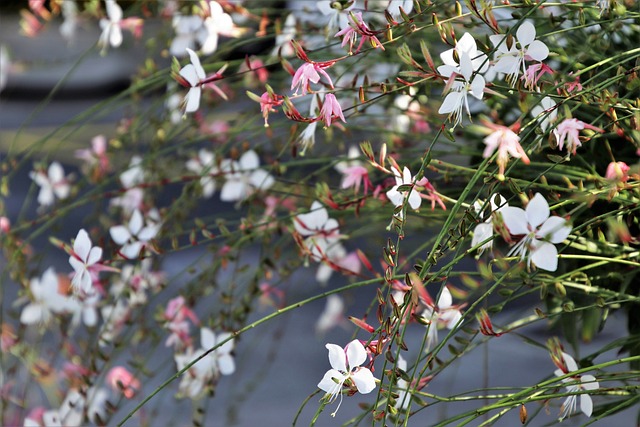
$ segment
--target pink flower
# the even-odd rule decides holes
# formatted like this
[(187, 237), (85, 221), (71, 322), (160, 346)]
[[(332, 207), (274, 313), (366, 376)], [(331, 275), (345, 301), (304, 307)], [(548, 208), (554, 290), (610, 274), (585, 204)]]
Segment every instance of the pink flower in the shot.
[(115, 366), (107, 374), (106, 382), (109, 383), (114, 391), (120, 391), (125, 397), (129, 399), (133, 398), (135, 394), (141, 387), (140, 381), (124, 367), (120, 366)]
[(628, 181), (629, 175), (628, 177), (628, 172), (631, 168), (624, 162), (611, 162), (608, 166), (606, 171), (605, 178), (614, 181), (623, 183)]
[(586, 123), (574, 118), (569, 118), (562, 121), (553, 131), (559, 149), (562, 150), (566, 140), (567, 147), (567, 151), (575, 156), (577, 148), (581, 146), (581, 142), (579, 136), (579, 132), (584, 129), (590, 129), (602, 133), (604, 130)]
[(107, 141), (105, 135), (98, 135), (93, 138), (91, 142), (91, 149), (84, 149), (76, 150), (75, 157), (85, 161), (91, 169), (95, 167), (95, 174), (98, 178), (104, 175), (110, 170), (110, 162), (106, 153), (107, 145)]
[(552, 75), (554, 71), (550, 67), (543, 63), (539, 62), (531, 65), (525, 70), (524, 74), (521, 78), (524, 82), (524, 87), (530, 90), (533, 90), (537, 88), (539, 79), (546, 73)]
[[(486, 147), (483, 153), (483, 158), (490, 158), (497, 148), (498, 154), (496, 162), (499, 167), (499, 174), (503, 175), (510, 156), (514, 158), (520, 158), (525, 164), (529, 164), (529, 159), (519, 142), (520, 138), (511, 128), (500, 125), (496, 125), (488, 122), (484, 122), (488, 127), (495, 131), (488, 136), (483, 141)], [(517, 124), (516, 128), (520, 126)]]
[(328, 93), (325, 97), (320, 113), (320, 116), (325, 123), (325, 126), (328, 127), (332, 124), (332, 119), (337, 118), (341, 119), (345, 124), (346, 122), (343, 114), (342, 109), (336, 98), (334, 94)]
[(343, 175), (341, 186), (342, 189), (353, 187), (355, 192), (358, 193), (361, 185), (364, 181), (364, 187), (365, 195), (369, 189), (373, 187), (368, 175), (368, 171), (357, 158), (359, 157), (360, 151), (354, 147), (350, 147), (348, 154), (348, 160), (339, 162), (335, 165), (335, 169)]
[(281, 95), (280, 95), (267, 91), (262, 94), (260, 98), (260, 106), (261, 112), (264, 118), (264, 126), (267, 127), (269, 126), (268, 121), (268, 117), (269, 113), (276, 112), (276, 109), (273, 107), (280, 106), (284, 102)]
[(334, 63), (326, 63), (306, 62), (298, 68), (298, 69), (295, 73), (292, 81), (291, 90), (296, 89), (296, 95), (299, 88), (302, 90), (302, 95), (307, 94), (310, 90), (310, 82), (315, 84), (319, 82), (321, 74), (327, 79), (331, 88), (333, 88), (333, 84), (331, 79), (324, 69), (324, 68), (328, 68)]
[(364, 43), (368, 40), (374, 49), (379, 47), (383, 50), (385, 50), (383, 44), (376, 38), (376, 32), (372, 31), (363, 20), (361, 12), (350, 13), (349, 26), (342, 29), (342, 30), (335, 34), (335, 37), (344, 36), (341, 47), (344, 47), (348, 42), (350, 52), (359, 35), (363, 36), (356, 50), (356, 54), (360, 50)]

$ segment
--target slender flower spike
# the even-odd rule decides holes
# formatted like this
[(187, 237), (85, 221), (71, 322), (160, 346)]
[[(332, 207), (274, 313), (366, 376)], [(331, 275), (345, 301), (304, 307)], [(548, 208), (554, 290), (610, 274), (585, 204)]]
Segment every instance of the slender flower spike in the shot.
[(524, 210), (520, 208), (508, 206), (501, 211), (504, 223), (511, 235), (524, 237), (510, 250), (509, 255), (519, 255), (522, 261), (526, 258), (529, 268), (532, 263), (539, 268), (549, 271), (557, 271), (557, 250), (554, 244), (560, 243), (566, 239), (571, 232), (572, 228), (563, 217), (551, 216), (547, 201), (541, 194), (537, 193)]
[(102, 33), (98, 42), (98, 44), (102, 49), (100, 53), (104, 55), (106, 52), (107, 46), (118, 47), (122, 44), (123, 39), (121, 27), (121, 21), (123, 16), (123, 12), (120, 6), (116, 2), (116, 0), (105, 0), (106, 11), (108, 19), (100, 19), (100, 26), (102, 29)]
[(330, 93), (326, 94), (322, 108), (320, 112), (320, 118), (325, 122), (325, 126), (329, 127), (334, 119), (339, 119), (346, 123), (341, 107), (334, 94)]
[(54, 161), (49, 167), (46, 174), (42, 171), (30, 172), (29, 176), (40, 188), (37, 200), (41, 206), (49, 206), (53, 204), (56, 198), (61, 199), (66, 199), (70, 193), (70, 187), (68, 179), (65, 177), (63, 168), (59, 163)]
[(367, 353), (362, 343), (358, 340), (352, 340), (344, 349), (335, 344), (326, 344), (329, 354), (330, 365), (332, 369), (328, 370), (318, 385), (321, 390), (325, 391), (329, 403), (333, 402), (340, 395), (341, 398), (337, 408), (331, 415), (335, 416), (339, 408), (342, 401), (342, 397), (341, 390), (345, 384), (351, 388), (355, 387), (357, 391), (363, 394), (369, 393), (376, 388), (376, 380), (369, 369), (359, 366), (367, 360)]
[[(560, 420), (561, 420), (575, 412), (577, 408), (577, 399), (580, 398), (580, 409), (587, 417), (591, 416), (593, 409), (593, 405), (591, 397), (587, 394), (581, 394), (579, 395), (573, 394), (568, 396), (562, 406)], [(566, 386), (568, 393), (577, 393), (583, 391), (599, 390), (599, 384), (593, 375), (586, 374), (584, 375), (578, 375), (562, 379)], [(555, 364), (559, 368), (554, 372), (556, 376), (563, 376), (579, 369), (573, 357), (564, 352), (561, 352), (563, 360)]]
[[(528, 21), (521, 24), (516, 33), (516, 39), (509, 47), (506, 35), (494, 35), (490, 36), (490, 40), (496, 48), (496, 54), (495, 58), (497, 61), (493, 68), (497, 72), (506, 74), (506, 79), (513, 87), (516, 84), (520, 71), (526, 72), (525, 64), (525, 60), (542, 61), (549, 55), (549, 49), (542, 41), (535, 40), (536, 32), (534, 25)], [(520, 47), (516, 48), (516, 41)]]
[(562, 150), (566, 141), (568, 154), (576, 155), (576, 149), (582, 145), (579, 137), (579, 133), (581, 130), (588, 129), (600, 132), (604, 132), (604, 130), (586, 123), (574, 118), (569, 118), (562, 121), (553, 131), (559, 149)]

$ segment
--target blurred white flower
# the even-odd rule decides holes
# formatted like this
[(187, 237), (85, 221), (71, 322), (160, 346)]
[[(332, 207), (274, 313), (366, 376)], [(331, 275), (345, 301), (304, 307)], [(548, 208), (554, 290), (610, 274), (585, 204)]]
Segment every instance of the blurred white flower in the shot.
[(263, 169), (260, 169), (259, 158), (255, 151), (249, 150), (242, 155), (238, 161), (227, 161), (222, 164), (222, 169), (225, 174), (225, 182), (221, 190), (220, 197), (222, 201), (242, 201), (246, 199), (258, 190), (265, 190), (271, 187), (275, 183), (275, 179), (267, 172)]
[(34, 171), (30, 172), (29, 176), (40, 188), (37, 200), (41, 206), (49, 206), (53, 204), (56, 198), (61, 199), (65, 199), (69, 196), (71, 187), (68, 180), (65, 176), (63, 167), (59, 163), (54, 161), (50, 165), (46, 174), (42, 171)]

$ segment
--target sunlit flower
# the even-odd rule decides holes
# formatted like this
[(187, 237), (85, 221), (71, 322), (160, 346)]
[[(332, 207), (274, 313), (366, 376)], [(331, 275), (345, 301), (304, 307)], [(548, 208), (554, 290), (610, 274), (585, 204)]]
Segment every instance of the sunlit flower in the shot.
[(468, 102), (467, 95), (470, 94), (479, 100), (482, 100), (485, 87), (485, 79), (480, 75), (474, 74), (474, 70), (472, 60), (468, 54), (462, 53), (460, 56), (460, 69), (457, 75), (462, 77), (462, 81), (455, 78), (456, 74), (452, 74), (448, 83), (449, 91), (437, 113), (442, 114), (449, 114), (449, 118), (453, 123), (454, 128), (462, 122), (462, 113), (464, 108), (469, 116), (471, 115)]
[[(495, 72), (506, 73), (506, 79), (513, 87), (517, 81), (520, 71), (525, 72), (525, 60), (542, 61), (547, 58), (549, 51), (548, 47), (541, 41), (535, 40), (536, 34), (535, 26), (531, 23), (527, 21), (520, 25), (516, 32), (515, 39), (510, 47), (507, 42), (507, 36), (503, 35), (494, 35), (490, 36), (490, 40), (496, 48), (495, 60), (497, 61), (494, 67)], [(519, 43), (519, 48), (515, 46)]]
[(335, 416), (342, 402), (342, 395), (341, 391), (345, 382), (348, 387), (355, 387), (359, 393), (365, 394), (369, 393), (376, 388), (376, 380), (369, 369), (361, 366), (367, 359), (367, 353), (362, 343), (358, 340), (352, 340), (344, 349), (337, 345), (333, 344), (326, 344), (329, 354), (330, 365), (332, 369), (328, 370), (317, 386), (325, 392), (329, 403), (333, 402), (340, 394), (340, 402), (337, 408), (331, 415)]
[(265, 190), (271, 187), (275, 183), (275, 179), (266, 171), (260, 168), (259, 157), (255, 151), (249, 150), (242, 155), (238, 161), (234, 161), (223, 163), (222, 168), (225, 173), (225, 182), (221, 190), (220, 199), (227, 202), (245, 200), (258, 190)]
[(511, 234), (515, 236), (523, 236), (510, 251), (508, 256), (519, 255), (522, 262), (526, 259), (529, 266), (533, 263), (536, 267), (549, 271), (557, 271), (557, 248), (553, 245), (563, 242), (571, 232), (572, 228), (563, 217), (551, 216), (547, 201), (541, 194), (537, 193), (524, 210), (520, 208), (508, 206), (503, 208), (501, 212), (504, 223)]
[(127, 225), (120, 225), (111, 227), (109, 231), (114, 242), (122, 246), (119, 252), (122, 256), (128, 259), (136, 259), (148, 244), (150, 240), (154, 238), (160, 230), (161, 224), (150, 221), (145, 221), (140, 211), (136, 209), (133, 213)]
[(63, 167), (59, 163), (54, 161), (50, 165), (46, 173), (40, 170), (30, 172), (29, 176), (40, 188), (37, 200), (41, 206), (49, 206), (53, 204), (56, 198), (63, 200), (69, 196), (71, 188), (68, 180), (65, 176)]
[[(477, 43), (471, 34), (465, 33), (456, 43), (454, 48), (446, 50), (439, 55), (444, 65), (438, 66), (438, 73), (444, 77), (449, 78), (454, 74), (458, 74), (462, 75), (466, 73), (470, 75), (468, 69), (473, 73), (482, 73), (486, 72), (489, 66), (489, 62), (487, 57), (484, 53), (477, 49)], [(465, 56), (469, 59), (470, 65), (465, 63), (464, 66), (467, 68), (463, 74), (462, 67), (462, 57)]]
[[(592, 416), (593, 406), (592, 399), (588, 393), (578, 395), (574, 394), (568, 396), (562, 405), (560, 420), (561, 420), (577, 411), (577, 401), (579, 396), (580, 402), (580, 410), (588, 417)], [(583, 374), (562, 379), (563, 383), (567, 383), (566, 387), (568, 393), (576, 393), (582, 391), (590, 391), (599, 389), (599, 384), (594, 376), (589, 374)], [(557, 364), (559, 368), (554, 372), (556, 376), (563, 376), (579, 369), (573, 357), (562, 351), (563, 363)]]

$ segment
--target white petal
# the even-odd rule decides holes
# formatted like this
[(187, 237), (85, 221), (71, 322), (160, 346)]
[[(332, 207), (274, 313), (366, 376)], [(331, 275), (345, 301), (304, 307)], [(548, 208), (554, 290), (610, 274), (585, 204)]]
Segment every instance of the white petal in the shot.
[[(219, 355), (229, 354), (233, 349), (235, 340), (231, 339), (224, 344), (215, 351)], [(232, 334), (227, 332), (222, 333), (218, 334), (215, 341), (216, 345), (232, 336)]]
[(220, 199), (227, 202), (242, 200), (246, 197), (246, 184), (240, 181), (226, 181), (221, 190)]
[(110, 234), (115, 243), (122, 245), (128, 241), (132, 236), (128, 228), (122, 225), (114, 226), (109, 229)]
[(118, 22), (122, 19), (123, 13), (121, 7), (117, 4), (115, 0), (105, 0), (105, 3), (108, 19), (113, 22)]
[[(334, 394), (340, 391), (339, 386), (343, 383), (346, 378), (344, 374), (337, 370), (333, 369), (327, 371), (317, 386), (319, 388), (327, 393)], [(335, 378), (340, 383), (338, 384), (332, 379)]]
[(582, 412), (588, 417), (592, 416), (593, 406), (592, 400), (590, 396), (586, 394), (580, 396), (580, 407)]
[(556, 271), (558, 262), (557, 255), (557, 249), (553, 244), (534, 240), (532, 243), (532, 248), (531, 261), (539, 268), (549, 271)]
[(78, 274), (85, 270), (85, 266), (84, 262), (80, 261), (76, 257), (72, 256), (70, 257), (69, 258), (69, 262), (72, 267), (77, 274)]
[(437, 305), (439, 309), (445, 309), (451, 307), (452, 303), (452, 296), (450, 292), (446, 286), (444, 287), (443, 287), (437, 302)]
[(471, 94), (476, 98), (480, 100), (483, 98), (484, 91), (486, 83), (484, 77), (480, 75), (476, 75), (473, 80), (472, 84), (471, 85)]
[(563, 359), (566, 366), (568, 372), (572, 372), (578, 370), (578, 367), (576, 362), (573, 357), (568, 354), (564, 352), (562, 352)]
[(87, 232), (82, 228), (78, 233), (76, 237), (74, 242), (73, 249), (75, 253), (81, 260), (86, 261), (89, 255), (91, 248), (91, 242)]
[(335, 344), (328, 343), (325, 347), (327, 347), (330, 364), (333, 369), (343, 372), (347, 370), (346, 361), (346, 356), (343, 348)]
[(528, 224), (526, 214), (524, 210), (520, 208), (508, 206), (503, 208), (500, 212), (502, 216), (504, 223), (512, 235), (519, 235), (528, 234), (529, 232)]
[(374, 390), (376, 386), (375, 378), (369, 369), (365, 368), (360, 368), (353, 374), (351, 376), (359, 392), (363, 394), (367, 394)]
[(24, 307), (20, 317), (20, 321), (22, 324), (29, 325), (42, 322), (46, 322), (50, 315), (48, 311), (44, 309), (43, 305), (33, 303)]
[(100, 260), (102, 256), (102, 248), (98, 247), (92, 247), (90, 251), (88, 256), (86, 260), (87, 265), (92, 265), (100, 261)]
[(516, 37), (518, 41), (523, 48), (530, 45), (534, 40), (536, 35), (536, 31), (534, 26), (531, 22), (527, 21), (522, 23), (518, 29), (516, 33)]
[[(196, 87), (200, 81), (197, 75), (195, 67), (191, 64), (187, 64), (187, 65), (180, 69), (179, 73), (192, 87)], [(191, 49), (186, 49), (189, 50)]]
[(205, 350), (209, 350), (216, 345), (216, 341), (214, 332), (210, 328), (202, 327), (200, 331), (200, 336), (201, 344), (200, 342), (201, 347)]
[(414, 190), (412, 190), (408, 198), (408, 200), (410, 207), (414, 210), (416, 210), (420, 208), (422, 200), (418, 191)]
[(233, 356), (227, 354), (221, 356), (217, 358), (219, 372), (223, 375), (232, 375), (235, 371), (235, 362)]
[(251, 173), (249, 180), (251, 185), (258, 189), (265, 190), (271, 187), (275, 183), (275, 179), (266, 171), (262, 169), (258, 169)]
[(141, 213), (137, 208), (132, 214), (132, 215), (128, 224), (129, 231), (130, 231), (132, 235), (137, 235), (141, 230), (144, 224), (143, 219), (143, 217)]
[(192, 87), (189, 91), (185, 97), (185, 112), (190, 113), (194, 112), (198, 110), (202, 91), (200, 87)]
[(123, 246), (120, 250), (120, 252), (125, 258), (130, 259), (134, 259), (138, 257), (143, 246), (141, 242), (136, 242), (129, 244), (127, 244)]
[(547, 46), (542, 42), (538, 40), (534, 40), (530, 45), (527, 50), (527, 56), (533, 60), (538, 61), (542, 61), (547, 58), (549, 54), (549, 50)]
[(546, 221), (549, 216), (550, 212), (548, 204), (544, 197), (540, 193), (536, 193), (533, 199), (532, 198), (526, 208), (526, 216), (528, 221), (532, 228), (537, 228)]
[(160, 224), (152, 224), (154, 225), (149, 225), (145, 227), (138, 233), (138, 237), (140, 241), (146, 242), (156, 237), (156, 236), (160, 230), (161, 226)]
[(348, 344), (346, 351), (347, 362), (350, 369), (362, 365), (366, 361), (367, 355), (366, 351), (363, 345), (359, 340), (355, 339)]
[(85, 308), (82, 313), (83, 321), (86, 326), (91, 327), (95, 326), (96, 325), (98, 320), (97, 311), (95, 308), (91, 307), (87, 308)]
[(115, 24), (111, 24), (110, 29), (109, 42), (112, 47), (118, 47), (122, 44), (123, 38), (122, 32), (120, 27), (119, 26)]
[(458, 110), (459, 106), (463, 101), (464, 95), (462, 92), (456, 91), (448, 93), (438, 111), (439, 114), (448, 114)]
[(536, 238), (548, 240), (552, 243), (560, 243), (566, 239), (571, 232), (572, 228), (563, 217), (551, 216), (545, 221), (536, 234)]
[(195, 73), (198, 78), (198, 81), (205, 79), (206, 75), (196, 52), (188, 48), (186, 49), (190, 57), (191, 63), (193, 65)]
[(57, 183), (64, 180), (64, 171), (61, 165), (57, 162), (54, 162), (49, 166), (48, 171), (48, 176), (51, 183)]

